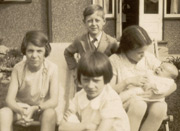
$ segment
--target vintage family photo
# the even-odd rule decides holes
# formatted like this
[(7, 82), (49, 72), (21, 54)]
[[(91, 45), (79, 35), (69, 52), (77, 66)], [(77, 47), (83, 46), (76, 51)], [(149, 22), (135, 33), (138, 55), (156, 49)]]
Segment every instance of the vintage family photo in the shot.
[(0, 0), (0, 131), (180, 131), (180, 22), (180, 0)]

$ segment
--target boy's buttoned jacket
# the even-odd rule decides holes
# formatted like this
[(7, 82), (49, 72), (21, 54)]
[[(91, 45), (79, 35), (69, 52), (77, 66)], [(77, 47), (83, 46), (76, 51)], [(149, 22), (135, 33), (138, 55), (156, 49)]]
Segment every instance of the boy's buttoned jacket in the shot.
[(75, 52), (76, 53), (80, 54), (81, 57), (83, 53), (90, 51), (96, 51), (96, 50), (100, 52), (104, 53), (108, 56), (110, 56), (114, 53), (115, 53), (118, 47), (118, 44), (116, 39), (108, 35), (104, 32), (102, 32), (102, 35), (98, 46), (96, 49), (95, 45), (90, 42), (88, 33), (87, 33), (76, 39), (75, 39), (73, 43), (65, 49), (64, 54), (69, 69), (75, 69), (77, 65), (77, 63), (74, 57)]

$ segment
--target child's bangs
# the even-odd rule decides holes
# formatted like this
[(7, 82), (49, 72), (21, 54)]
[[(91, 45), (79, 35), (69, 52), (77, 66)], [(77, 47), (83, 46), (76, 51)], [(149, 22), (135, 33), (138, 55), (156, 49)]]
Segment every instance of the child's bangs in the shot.
[(109, 82), (111, 80), (112, 76), (112, 67), (108, 58), (105, 54), (98, 52), (90, 52), (92, 53), (87, 53), (83, 56), (81, 58), (78, 65), (78, 79), (80, 82), (80, 76), (83, 75), (89, 77), (96, 77), (103, 76), (105, 84)]
[(101, 66), (100, 63), (97, 63), (93, 61), (94, 62), (88, 62), (81, 64), (81, 67), (79, 69), (82, 74), (82, 75), (90, 77), (96, 77), (103, 76), (103, 75), (105, 71), (102, 69), (104, 69), (104, 65), (103, 67), (101, 63)]

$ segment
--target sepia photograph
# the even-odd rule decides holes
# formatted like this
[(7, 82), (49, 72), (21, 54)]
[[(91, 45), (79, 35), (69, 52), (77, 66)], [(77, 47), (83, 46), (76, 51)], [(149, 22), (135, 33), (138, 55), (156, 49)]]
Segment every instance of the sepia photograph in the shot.
[(180, 22), (180, 0), (0, 0), (0, 131), (180, 131)]

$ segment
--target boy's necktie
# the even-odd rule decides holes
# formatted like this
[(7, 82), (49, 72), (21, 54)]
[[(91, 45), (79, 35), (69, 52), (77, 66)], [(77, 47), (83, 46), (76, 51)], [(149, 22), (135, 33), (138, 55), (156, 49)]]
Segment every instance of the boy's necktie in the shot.
[(97, 38), (94, 38), (92, 41), (92, 45), (93, 43), (96, 48), (98, 47), (98, 42)]

